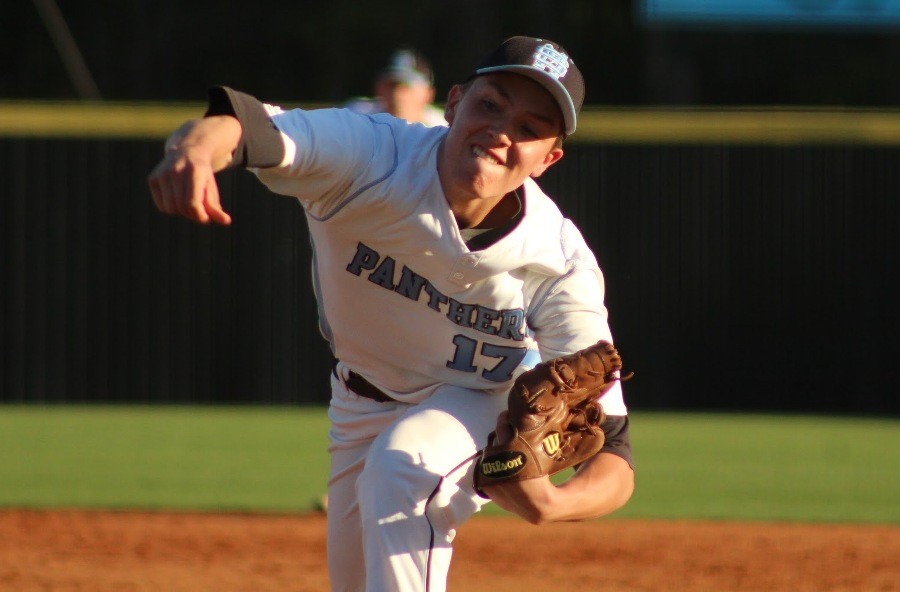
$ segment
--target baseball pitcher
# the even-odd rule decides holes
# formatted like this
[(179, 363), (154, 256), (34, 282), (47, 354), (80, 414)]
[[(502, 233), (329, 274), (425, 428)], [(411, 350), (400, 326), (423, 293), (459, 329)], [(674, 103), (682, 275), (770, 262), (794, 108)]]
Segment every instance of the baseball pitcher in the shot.
[[(488, 53), (466, 81), (448, 92), (445, 115), (450, 128), (414, 125), (386, 114), (362, 115), (346, 109), (283, 110), (226, 87), (212, 88), (207, 116), (184, 125), (168, 139), (163, 159), (148, 178), (154, 202), (160, 211), (204, 223), (230, 224), (231, 218), (222, 208), (214, 173), (230, 166), (248, 168), (273, 192), (294, 198), (305, 211), (314, 250), (312, 268), (321, 329), (338, 362), (331, 372), (328, 551), (331, 586), (336, 591), (444, 591), (456, 529), (490, 500), (533, 523), (596, 518), (622, 507), (632, 495), (633, 475), (626, 408), (621, 387), (622, 360), (614, 347), (604, 303), (604, 280), (595, 258), (579, 232), (534, 181), (563, 157), (563, 140), (574, 132), (585, 92), (582, 76), (566, 50), (550, 40), (515, 36)], [(572, 465), (577, 469), (557, 486), (548, 476)]]

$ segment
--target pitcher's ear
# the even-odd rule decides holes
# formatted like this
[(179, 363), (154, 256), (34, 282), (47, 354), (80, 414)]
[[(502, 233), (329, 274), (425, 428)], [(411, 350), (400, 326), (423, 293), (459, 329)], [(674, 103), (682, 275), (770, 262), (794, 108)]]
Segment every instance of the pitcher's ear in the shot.
[(450, 124), (452, 124), (455, 117), (458, 106), (464, 94), (460, 85), (454, 85), (449, 91), (445, 107), (445, 120)]
[(562, 148), (553, 148), (535, 168), (530, 175), (533, 178), (537, 178), (549, 168), (563, 157), (564, 153)]

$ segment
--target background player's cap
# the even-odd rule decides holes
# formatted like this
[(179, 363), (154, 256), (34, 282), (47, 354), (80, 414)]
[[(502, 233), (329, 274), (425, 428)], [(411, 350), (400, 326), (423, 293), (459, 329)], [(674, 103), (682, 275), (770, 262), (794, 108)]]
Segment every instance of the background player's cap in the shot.
[(564, 48), (552, 41), (524, 36), (517, 36), (508, 39), (486, 56), (477, 67), (472, 77), (493, 72), (511, 72), (527, 76), (545, 87), (557, 101), (563, 116), (566, 136), (572, 134), (576, 130), (577, 117), (584, 100), (584, 83), (582, 75)]
[(407, 84), (420, 84), (433, 85), (433, 73), (429, 62), (419, 53), (412, 49), (402, 48), (392, 53), (386, 66), (379, 73), (380, 78)]

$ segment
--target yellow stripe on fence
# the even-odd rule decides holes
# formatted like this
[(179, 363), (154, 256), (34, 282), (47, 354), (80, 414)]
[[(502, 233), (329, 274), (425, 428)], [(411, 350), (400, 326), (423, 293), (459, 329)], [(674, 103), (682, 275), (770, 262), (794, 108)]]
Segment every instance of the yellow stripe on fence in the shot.
[(900, 145), (900, 111), (848, 110), (809, 110), (768, 108), (764, 109), (702, 109), (668, 110), (650, 109), (604, 110), (590, 109), (580, 118), (578, 131), (570, 140), (578, 143), (605, 142), (658, 143), (779, 143), (789, 144), (810, 143), (848, 143)]
[[(779, 143), (788, 144), (811, 143), (847, 143), (900, 145), (900, 110), (758, 108), (754, 109), (727, 108), (677, 109), (585, 107), (580, 117), (578, 131), (569, 141), (576, 143)], [(205, 106), (200, 103), (161, 104), (155, 103), (52, 102), (0, 101), (0, 137), (143, 138), (164, 138), (185, 120), (202, 116)], [(326, 105), (303, 105), (311, 109)]]
[(204, 115), (203, 104), (150, 104), (51, 102), (0, 102), (0, 136), (96, 138), (100, 137), (123, 138), (164, 138), (183, 121)]

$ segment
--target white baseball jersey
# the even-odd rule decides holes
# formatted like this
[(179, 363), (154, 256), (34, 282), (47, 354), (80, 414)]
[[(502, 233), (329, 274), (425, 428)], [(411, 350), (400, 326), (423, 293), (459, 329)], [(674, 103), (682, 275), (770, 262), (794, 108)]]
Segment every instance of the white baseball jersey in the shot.
[[(285, 143), (285, 158), (280, 166), (257, 171), (260, 179), (274, 192), (298, 198), (306, 210), (314, 248), (313, 277), (320, 309), (321, 329), (339, 360), (401, 402), (420, 403), (441, 383), (505, 394), (521, 364), (532, 367), (539, 361), (583, 349), (601, 339), (612, 341), (603, 300), (605, 286), (595, 258), (577, 229), (531, 179), (527, 180), (519, 193), (525, 215), (507, 235), (483, 250), (469, 250), (441, 189), (436, 163), (438, 146), (447, 129), (409, 125), (388, 115), (362, 116), (339, 109), (276, 113), (272, 118)], [(604, 397), (604, 407), (611, 416), (625, 414), (618, 385)]]
[[(254, 171), (273, 192), (296, 197), (306, 210), (313, 246), (313, 276), (322, 330), (339, 362), (331, 379), (328, 515), (328, 563), (333, 591), (441, 592), (445, 588), (456, 528), (488, 502), (473, 491), (472, 462), (506, 405), (506, 394), (516, 374), (540, 361), (576, 351), (610, 337), (604, 301), (603, 279), (595, 259), (576, 228), (530, 179), (517, 192), (522, 210), (508, 226), (476, 237), (458, 226), (443, 193), (437, 170), (437, 151), (448, 128), (412, 125), (387, 115), (360, 115), (345, 109), (283, 112), (227, 88), (213, 92), (209, 114), (231, 113), (241, 120), (245, 134), (235, 156), (238, 164), (266, 166)], [(605, 450), (630, 460), (625, 404), (618, 383), (600, 399), (611, 421)], [(385, 399), (362, 393), (354, 376), (360, 376)]]

